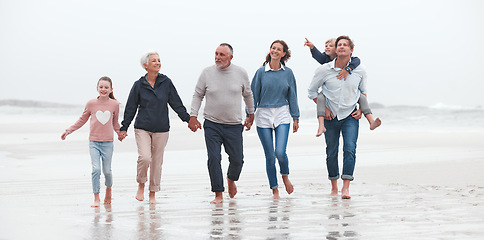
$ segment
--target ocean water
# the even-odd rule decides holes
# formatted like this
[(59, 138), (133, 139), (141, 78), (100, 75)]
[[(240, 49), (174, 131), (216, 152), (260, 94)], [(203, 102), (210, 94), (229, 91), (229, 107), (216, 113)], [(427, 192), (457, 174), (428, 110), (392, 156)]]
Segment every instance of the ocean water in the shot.
[(382, 128), (388, 127), (389, 129), (402, 130), (428, 130), (455, 131), (466, 130), (471, 131), (480, 129), (480, 130), (484, 129), (484, 108), (471, 108), (459, 106), (449, 106), (441, 104), (430, 106), (392, 106), (372, 109), (374, 117), (380, 117), (384, 124)]
[[(429, 106), (407, 106), (403, 105), (395, 106), (384, 106), (380, 104), (372, 104), (373, 117), (381, 117), (383, 123), (380, 129), (408, 131), (413, 129), (418, 130), (449, 131), (478, 131), (484, 129), (484, 108), (480, 107), (453, 106), (441, 104)], [(49, 122), (74, 122), (81, 114), (85, 105), (67, 105), (59, 103), (53, 103), (37, 101), (5, 100), (0, 100), (0, 123), (30, 122), (35, 123), (44, 121)], [(315, 108), (313, 109), (301, 109), (301, 124), (315, 124)], [(120, 108), (120, 123), (122, 116), (124, 107), (121, 103)], [(175, 113), (171, 111), (170, 118), (178, 118)], [(362, 119), (361, 124), (367, 125), (366, 120)]]

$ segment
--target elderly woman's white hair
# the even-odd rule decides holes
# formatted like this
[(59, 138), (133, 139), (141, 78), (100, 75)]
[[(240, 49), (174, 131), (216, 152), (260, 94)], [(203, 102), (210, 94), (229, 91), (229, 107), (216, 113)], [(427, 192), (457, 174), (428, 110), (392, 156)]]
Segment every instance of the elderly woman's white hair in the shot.
[(142, 68), (146, 70), (145, 65), (144, 67), (145, 63), (147, 66), (149, 59), (149, 57), (152, 55), (157, 55), (159, 58), (159, 54), (155, 51), (150, 51), (146, 53), (141, 57), (140, 61)]

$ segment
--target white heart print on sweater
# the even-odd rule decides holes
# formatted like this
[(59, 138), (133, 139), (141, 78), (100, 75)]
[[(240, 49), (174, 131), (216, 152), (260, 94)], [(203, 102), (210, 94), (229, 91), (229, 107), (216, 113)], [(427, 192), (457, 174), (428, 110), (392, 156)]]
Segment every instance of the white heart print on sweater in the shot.
[(99, 122), (104, 125), (109, 121), (111, 115), (110, 111), (106, 110), (108, 111), (103, 112), (99, 110), (99, 111), (96, 112), (96, 117)]

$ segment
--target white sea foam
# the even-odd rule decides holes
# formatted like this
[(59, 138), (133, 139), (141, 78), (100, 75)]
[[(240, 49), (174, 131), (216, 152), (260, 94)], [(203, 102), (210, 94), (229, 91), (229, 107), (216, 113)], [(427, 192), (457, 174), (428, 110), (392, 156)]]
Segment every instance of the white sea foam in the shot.
[(484, 111), (484, 110), (482, 107), (482, 106), (475, 107), (469, 106), (451, 105), (446, 104), (442, 103), (438, 103), (430, 106), (428, 107), (432, 109), (445, 110), (480, 110)]

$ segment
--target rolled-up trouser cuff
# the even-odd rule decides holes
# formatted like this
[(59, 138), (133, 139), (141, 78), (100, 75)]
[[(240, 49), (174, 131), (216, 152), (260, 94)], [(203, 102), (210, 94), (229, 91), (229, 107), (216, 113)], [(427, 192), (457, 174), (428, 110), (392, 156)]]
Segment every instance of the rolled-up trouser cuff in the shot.
[(354, 177), (350, 175), (343, 175), (342, 174), (341, 179), (346, 180), (348, 180), (353, 181), (354, 179)]
[(340, 176), (338, 175), (334, 177), (330, 177), (328, 176), (329, 181), (330, 180), (338, 180)]
[(234, 178), (227, 175), (227, 178), (235, 182), (238, 181), (238, 178), (234, 179)]
[(269, 188), (273, 189), (277, 189), (278, 187), (278, 185), (274, 186)]

